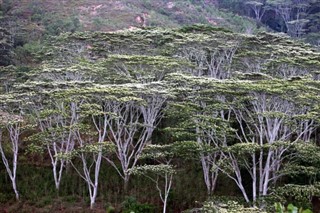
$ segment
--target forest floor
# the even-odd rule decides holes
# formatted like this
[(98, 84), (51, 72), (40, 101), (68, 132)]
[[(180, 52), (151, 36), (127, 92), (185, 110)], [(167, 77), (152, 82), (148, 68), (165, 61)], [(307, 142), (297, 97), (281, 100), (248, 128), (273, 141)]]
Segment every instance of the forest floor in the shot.
[(92, 211), (84, 201), (71, 202), (59, 200), (55, 200), (55, 201), (47, 203), (43, 201), (40, 201), (35, 203), (28, 201), (13, 202), (3, 205), (5, 206), (0, 206), (0, 213), (49, 213), (53, 212), (64, 213), (93, 213), (91, 212), (100, 213), (105, 213), (106, 211), (102, 204), (97, 203), (95, 208)]

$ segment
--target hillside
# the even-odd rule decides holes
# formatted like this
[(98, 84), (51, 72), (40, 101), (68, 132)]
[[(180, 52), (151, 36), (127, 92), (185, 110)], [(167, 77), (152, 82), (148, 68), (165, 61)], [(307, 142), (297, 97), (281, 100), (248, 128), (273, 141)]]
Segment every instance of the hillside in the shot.
[(214, 2), (208, 1), (201, 3), (201, 1), (164, 1), (130, 0), (117, 1), (111, 0), (77, 0), (63, 1), (41, 0), (4, 0), (2, 6), (3, 13), (17, 23), (9, 23), (16, 28), (20, 25), (26, 30), (36, 37), (44, 33), (55, 35), (64, 31), (87, 30), (112, 31), (144, 26), (149, 27), (161, 26), (166, 27), (175, 27), (183, 25), (199, 23), (206, 24), (215, 25), (232, 29), (239, 32), (254, 31), (256, 26), (253, 21), (236, 15), (218, 10)]
[[(46, 24), (50, 18), (52, 22), (60, 20), (65, 21), (71, 18), (75, 18), (79, 19), (81, 27), (85, 30), (93, 30), (110, 31), (135, 27), (140, 27), (142, 20), (138, 20), (145, 14), (146, 26), (165, 26), (169, 27), (181, 25), (199, 23), (217, 25), (232, 28), (237, 31), (245, 32), (246, 28), (254, 28), (252, 22), (242, 17), (219, 11), (214, 3), (209, 1), (202, 3), (195, 1), (156, 1), (134, 0), (117, 1), (109, 0), (97, 0), (91, 1), (85, 0), (73, 1), (61, 1), (61, 2), (46, 0), (25, 0), (21, 1), (15, 0), (7, 0), (8, 4), (6, 11), (9, 14), (37, 24)], [(55, 17), (59, 20), (54, 20)]]

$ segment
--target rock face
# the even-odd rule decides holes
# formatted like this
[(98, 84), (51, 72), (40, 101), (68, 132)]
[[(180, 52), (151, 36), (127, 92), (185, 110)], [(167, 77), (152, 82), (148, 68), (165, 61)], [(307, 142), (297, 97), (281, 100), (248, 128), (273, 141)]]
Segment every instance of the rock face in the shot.
[[(147, 13), (142, 13), (142, 15), (140, 15), (136, 16), (135, 20), (139, 26), (140, 27), (144, 28), (145, 27), (147, 26), (147, 19), (149, 16), (149, 14)], [(131, 29), (131, 26), (128, 28)]]

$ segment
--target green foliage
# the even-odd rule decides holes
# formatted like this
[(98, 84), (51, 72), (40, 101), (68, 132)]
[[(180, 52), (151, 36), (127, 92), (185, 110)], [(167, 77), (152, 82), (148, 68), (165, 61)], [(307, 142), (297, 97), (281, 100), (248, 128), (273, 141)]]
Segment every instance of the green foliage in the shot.
[(280, 203), (275, 203), (275, 207), (276, 213), (311, 213), (313, 212), (309, 209), (307, 209), (299, 208), (290, 203), (286, 208)]
[(27, 64), (33, 62), (37, 62), (38, 60), (36, 56), (40, 52), (43, 47), (43, 45), (38, 41), (32, 41), (28, 43), (27, 43), (22, 46), (17, 47), (15, 50), (15, 59), (16, 63), (21, 64)]
[(0, 53), (1, 57), (0, 62), (0, 66), (6, 66), (11, 64), (12, 62), (13, 50), (14, 42), (12, 38), (12, 36), (9, 30), (11, 30), (1, 27), (0, 28)]
[[(218, 167), (229, 175), (235, 174), (230, 165), (232, 160), (236, 160), (242, 174), (248, 175), (243, 170), (251, 166), (250, 159), (262, 152), (262, 159), (269, 153), (277, 153), (282, 152), (285, 160), (279, 165), (279, 174), (286, 175), (285, 182), (292, 176), (311, 176), (317, 180), (319, 159), (319, 149), (308, 140), (316, 140), (316, 135), (312, 128), (309, 134), (310, 138), (301, 142), (294, 139), (308, 124), (317, 129), (319, 113), (319, 85), (316, 73), (319, 69), (319, 53), (304, 44), (290, 40), (286, 37), (269, 33), (261, 33), (256, 36), (234, 33), (225, 29), (202, 25), (197, 25), (174, 29), (147, 28), (134, 31), (61, 33), (59, 37), (50, 37), (43, 45), (37, 42), (24, 45), (20, 50), (43, 62), (42, 65), (32, 70), (12, 67), (1, 68), (1, 78), (6, 94), (1, 94), (0, 101), (2, 109), (13, 109), (14, 113), (4, 113), (1, 117), (4, 124), (15, 120), (20, 121), (19, 112), (26, 114), (23, 122), (29, 122), (28, 117), (50, 123), (51, 127), (40, 132), (38, 127), (33, 128), (32, 135), (27, 142), (33, 142), (26, 153), (44, 158), (43, 164), (48, 163), (44, 152), (44, 147), (54, 142), (58, 143), (64, 140), (64, 135), (70, 132), (77, 144), (70, 152), (61, 151), (55, 158), (70, 160), (80, 169), (78, 155), (85, 155), (90, 163), (95, 161), (91, 156), (101, 152), (112, 159), (116, 159), (115, 150), (122, 151), (114, 146), (115, 136), (121, 141), (131, 137), (133, 141), (138, 140), (140, 131), (147, 129), (153, 130), (164, 112), (167, 117), (160, 123), (170, 135), (166, 138), (160, 131), (158, 136), (150, 139), (151, 145), (147, 145), (143, 152), (137, 155), (138, 166), (130, 170), (131, 174), (156, 176), (173, 175), (176, 169), (186, 173), (196, 173), (195, 181), (189, 180), (197, 190), (197, 195), (206, 196), (200, 187), (199, 156), (219, 158), (214, 164), (210, 164), (211, 172), (218, 171)], [(262, 133), (254, 126), (280, 120), (285, 127), (279, 131), (279, 135), (287, 133), (290, 137), (274, 139), (270, 142), (268, 133)], [(318, 192), (287, 187), (284, 193), (279, 187), (279, 198), (284, 199), (289, 196), (301, 201), (303, 207), (309, 204), (307, 197)], [(73, 183), (71, 178), (66, 181), (71, 186), (63, 193), (87, 196), (83, 186), (79, 187), (80, 180)], [(227, 203), (231, 212), (253, 212), (259, 210), (246, 208), (236, 203)], [(172, 194), (184, 202), (182, 196), (186, 190), (190, 190), (185, 206), (190, 205), (190, 201), (195, 199), (191, 188), (180, 187), (181, 193)], [(97, 143), (105, 118), (109, 118), (106, 128), (107, 141)], [(138, 212), (150, 211), (131, 200), (128, 209)], [(159, 110), (159, 117), (145, 117), (141, 110)], [(14, 75), (26, 71), (30, 81), (22, 83)], [(215, 203), (207, 203), (208, 210), (227, 209), (227, 205), (221, 206)], [(119, 182), (117, 177), (104, 176), (105, 184)], [(38, 189), (27, 195), (29, 199), (36, 200), (39, 193)], [(214, 69), (223, 74), (216, 78), (209, 73)], [(242, 131), (238, 126), (244, 123), (244, 134), (242, 138), (237, 135)], [(113, 200), (103, 184), (103, 195)], [(262, 112), (254, 109), (264, 103), (266, 107)], [(111, 128), (119, 130), (119, 136), (112, 135)], [(30, 182), (24, 185), (22, 192), (27, 193)], [(47, 180), (44, 181), (49, 191), (54, 191)], [(237, 117), (236, 112), (243, 112), (243, 118)], [(79, 137), (83, 137), (84, 144), (79, 145)], [(291, 106), (284, 110), (277, 105)], [(144, 119), (148, 119), (153, 124), (143, 123)], [(129, 132), (134, 128), (138, 128), (134, 134)], [(131, 150), (139, 148), (133, 143)], [(6, 82), (10, 87), (9, 91), (5, 89)], [(61, 30), (67, 30), (63, 22)], [(190, 176), (176, 177), (182, 180)], [(168, 163), (178, 163), (175, 167)], [(122, 195), (121, 190), (113, 189)], [(254, 143), (260, 139), (262, 144)], [(113, 166), (119, 168), (118, 162)], [(70, 117), (74, 114), (74, 122)], [(140, 178), (144, 184), (146, 179)], [(80, 130), (78, 135), (73, 132)], [(249, 189), (247, 182), (245, 187)]]
[(310, 204), (311, 206), (310, 200), (312, 196), (318, 196), (320, 193), (319, 183), (315, 183), (313, 184), (307, 185), (287, 184), (281, 187), (276, 188), (272, 196), (277, 202), (285, 203), (286, 202), (294, 202), (295, 204), (296, 205), (305, 209), (309, 209), (311, 208)]
[(46, 31), (49, 35), (59, 35), (60, 33), (67, 32), (73, 32), (77, 31), (81, 29), (81, 24), (78, 18), (76, 17), (69, 17), (66, 19), (61, 19), (55, 16), (51, 15), (52, 16), (47, 16), (43, 21)]
[(206, 150), (207, 147), (202, 147), (197, 143), (193, 141), (179, 141), (170, 144), (164, 145), (153, 144), (147, 145), (141, 157), (142, 159), (146, 159), (165, 160), (169, 161), (169, 160), (174, 158), (187, 159), (185, 160), (192, 159), (197, 159), (200, 153), (203, 152), (207, 151), (209, 152), (213, 150)]
[(106, 213), (114, 213), (115, 212), (115, 208), (113, 206), (109, 205), (106, 209)]
[(109, 142), (97, 142), (99, 143), (94, 143), (83, 145), (85, 146), (80, 147), (68, 152), (61, 152), (54, 156), (56, 158), (70, 161), (71, 160), (76, 157), (84, 153), (85, 154), (96, 154), (102, 152), (105, 154), (108, 153), (114, 153), (115, 149), (116, 148), (114, 144)]
[(129, 173), (136, 175), (143, 175), (147, 174), (147, 175), (151, 173), (152, 174), (161, 175), (170, 174), (174, 174), (175, 172), (175, 171), (171, 165), (160, 164), (158, 165), (149, 165), (137, 166), (129, 170)]
[(10, 9), (12, 9), (14, 1), (13, 3), (13, 0), (4, 0), (0, 3), (3, 3), (0, 5), (0, 9), (4, 16), (9, 10), (10, 12)]
[(246, 208), (242, 205), (235, 201), (228, 201), (225, 203), (217, 203), (213, 201), (208, 201), (204, 203), (202, 208), (200, 211), (200, 212), (221, 213), (261, 213), (264, 212), (260, 209), (256, 208)]
[(127, 213), (137, 213), (141, 212), (150, 213), (156, 213), (155, 208), (153, 205), (147, 204), (141, 204), (137, 201), (135, 197), (128, 196), (122, 204), (122, 212)]
[(40, 146), (34, 143), (30, 143), (27, 147), (25, 154), (36, 154), (34, 153), (39, 154), (44, 153), (44, 150), (43, 146)]

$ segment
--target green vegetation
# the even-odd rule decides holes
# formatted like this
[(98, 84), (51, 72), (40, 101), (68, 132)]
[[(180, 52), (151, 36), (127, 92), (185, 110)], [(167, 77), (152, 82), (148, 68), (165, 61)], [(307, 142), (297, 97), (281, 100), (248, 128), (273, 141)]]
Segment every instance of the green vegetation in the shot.
[(278, 32), (284, 32), (294, 38), (301, 38), (310, 43), (316, 46), (319, 46), (319, 38), (320, 32), (319, 23), (320, 19), (319, 12), (320, 5), (319, 1), (311, 0), (306, 0), (302, 1), (296, 0), (258, 0), (254, 1), (250, 0), (218, 0), (220, 7), (231, 9), (230, 10), (239, 14), (251, 17), (256, 21), (258, 27), (265, 25)]
[(291, 213), (295, 212), (304, 213), (312, 213), (312, 211), (308, 209), (304, 210), (303, 208), (297, 209), (299, 208), (293, 205), (294, 204), (289, 204), (286, 208), (281, 204), (280, 203), (276, 203), (275, 205), (276, 211), (278, 213), (282, 213), (286, 212)]
[[(106, 33), (100, 32), (85, 32), (65, 33), (49, 39), (42, 43), (24, 47), (34, 59), (36, 66), (25, 69), (10, 66), (2, 68), (4, 84), (1, 97), (2, 129), (1, 151), (5, 168), (9, 176), (12, 185), (17, 199), (36, 201), (41, 193), (45, 199), (29, 204), (41, 208), (71, 198), (70, 202), (97, 208), (101, 205), (119, 209), (125, 195), (140, 197), (144, 202), (163, 203), (163, 212), (191, 207), (196, 195), (203, 199), (214, 194), (231, 195), (219, 186), (227, 179), (233, 187), (233, 193), (243, 197), (243, 203), (236, 206), (234, 211), (257, 211), (243, 206), (253, 206), (268, 209), (273, 207), (273, 203), (291, 201), (305, 207), (311, 206), (308, 197), (317, 195), (317, 151), (315, 130), (318, 124), (319, 105), (318, 76), (320, 54), (306, 44), (294, 42), (283, 35), (260, 33), (255, 36), (235, 33), (224, 29), (201, 25), (195, 25), (190, 27), (167, 29), (156, 28)], [(26, 195), (27, 186), (20, 182), (19, 169), (36, 166), (29, 158), (37, 158), (41, 170), (44, 165), (51, 168), (43, 181), (39, 182), (39, 189), (32, 190)], [(151, 207), (130, 198), (123, 207), (123, 211), (160, 211), (160, 206)], [(200, 188), (199, 192), (191, 191), (189, 203), (185, 203), (185, 182), (178, 182), (181, 178)], [(291, 184), (316, 187), (303, 194), (301, 190), (289, 191), (295, 188)], [(305, 177), (313, 176), (312, 182), (291, 178), (299, 175)], [(212, 204), (208, 201), (203, 208), (220, 208), (218, 203)], [(157, 192), (159, 196), (140, 196), (153, 188), (153, 194)], [(199, 171), (196, 179), (187, 177), (190, 171)], [(38, 174), (33, 172), (26, 180), (30, 183)], [(46, 185), (46, 192), (41, 191), (41, 183)], [(2, 201), (8, 199), (8, 194), (3, 194)], [(49, 197), (53, 197), (54, 201), (48, 201)], [(11, 81), (6, 81), (10, 75)], [(115, 199), (109, 196), (116, 195)]]
[(91, 31), (101, 31), (108, 32), (112, 31), (145, 27), (177, 27), (182, 25), (199, 24), (207, 24), (221, 26), (239, 32), (248, 32), (253, 33), (257, 31), (254, 21), (234, 14), (218, 10), (214, 4), (204, 4), (199, 1), (158, 1), (136, 0), (114, 1), (109, 0), (105, 1), (99, 0), (92, 1), (84, 0), (59, 2), (50, 0), (27, 0), (23, 1), (17, 0), (4, 0), (1, 6), (2, 16), (0, 16), (0, 26), (10, 29), (15, 47), (23, 46), (24, 44), (37, 41), (52, 35), (58, 35), (64, 32)]

